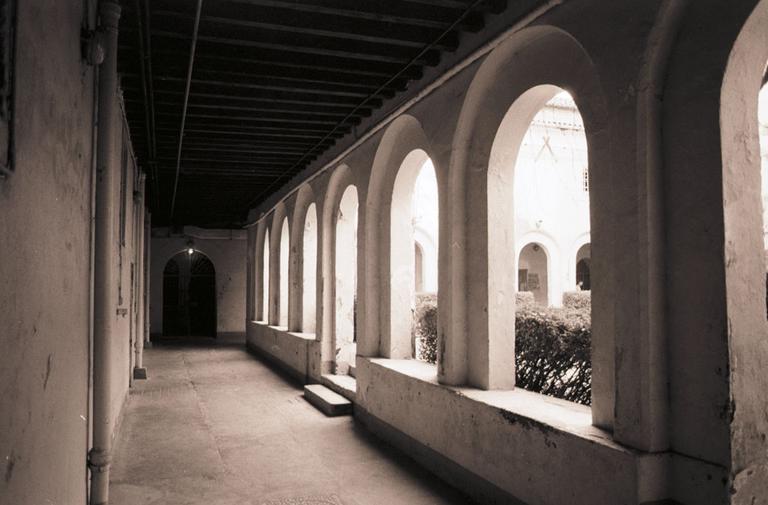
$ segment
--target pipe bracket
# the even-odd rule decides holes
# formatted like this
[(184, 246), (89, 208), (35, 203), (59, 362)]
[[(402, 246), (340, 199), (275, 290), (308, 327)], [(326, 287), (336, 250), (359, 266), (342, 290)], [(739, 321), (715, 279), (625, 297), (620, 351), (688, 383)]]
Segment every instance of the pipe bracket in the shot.
[(108, 471), (111, 461), (111, 455), (109, 451), (102, 449), (92, 448), (88, 453), (87, 460), (87, 464), (91, 472), (100, 473)]

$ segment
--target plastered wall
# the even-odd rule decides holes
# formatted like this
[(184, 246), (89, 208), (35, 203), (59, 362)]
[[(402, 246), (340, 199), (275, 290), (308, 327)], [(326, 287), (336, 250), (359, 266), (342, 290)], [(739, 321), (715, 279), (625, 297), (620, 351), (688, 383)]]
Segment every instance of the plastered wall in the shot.
[(17, 2), (16, 96), (14, 102), (15, 172), (0, 184), (0, 378), (0, 502), (9, 504), (86, 503), (86, 456), (89, 433), (89, 301), (90, 215), (92, 160), (93, 70), (80, 59), (80, 31), (85, 8), (82, 1), (51, 1)]
[[(94, 68), (82, 58), (81, 29), (95, 27), (96, 1), (59, 1), (17, 2), (13, 110), (13, 173), (0, 183), (0, 347), (0, 500), (1, 504), (86, 503), (88, 482), (87, 455), (91, 445), (92, 407), (92, 247), (95, 159), (95, 105), (97, 98)], [(137, 223), (143, 226), (142, 200), (134, 198), (139, 177), (121, 115), (114, 131), (118, 147), (109, 164), (117, 174), (109, 191), (115, 203), (113, 242), (120, 252), (112, 258), (117, 305), (106, 309), (115, 319), (114, 334), (99, 336), (109, 341), (110, 396), (111, 410), (107, 415), (108, 429), (115, 438), (128, 394), (134, 360), (133, 344), (139, 334), (137, 312), (139, 305)], [(124, 217), (124, 230), (121, 234), (121, 213)]]

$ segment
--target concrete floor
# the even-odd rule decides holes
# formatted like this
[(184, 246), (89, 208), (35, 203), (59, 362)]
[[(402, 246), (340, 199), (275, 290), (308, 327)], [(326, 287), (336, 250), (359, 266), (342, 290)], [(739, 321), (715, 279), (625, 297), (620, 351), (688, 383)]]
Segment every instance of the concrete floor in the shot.
[(468, 500), (357, 425), (351, 417), (327, 418), (303, 399), (302, 390), (246, 351), (241, 344), (212, 344), (208, 341), (191, 345), (158, 345), (144, 351), (149, 380), (135, 382), (116, 446), (110, 486), (110, 502), (115, 505), (158, 504), (369, 505), (466, 504)]

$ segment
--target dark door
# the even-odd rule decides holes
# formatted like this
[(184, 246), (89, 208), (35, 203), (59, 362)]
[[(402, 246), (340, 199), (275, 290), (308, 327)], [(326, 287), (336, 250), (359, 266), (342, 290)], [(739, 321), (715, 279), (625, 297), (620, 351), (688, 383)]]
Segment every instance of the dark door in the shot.
[(204, 255), (198, 252), (190, 254), (184, 252), (177, 255), (168, 262), (164, 270), (163, 289), (163, 333), (167, 336), (216, 336), (216, 301), (215, 270), (211, 261)]

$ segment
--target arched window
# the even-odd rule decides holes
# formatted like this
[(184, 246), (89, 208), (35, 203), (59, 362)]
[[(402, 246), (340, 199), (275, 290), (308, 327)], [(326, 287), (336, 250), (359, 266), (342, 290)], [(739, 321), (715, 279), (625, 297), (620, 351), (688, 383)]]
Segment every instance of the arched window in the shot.
[(280, 238), (279, 275), (279, 310), (278, 325), (284, 327), (288, 327), (289, 293), (289, 261), (290, 241), (288, 220), (286, 216), (283, 221), (282, 225)]
[(269, 274), (270, 268), (270, 260), (269, 229), (266, 229), (264, 237), (264, 241), (262, 261), (262, 316), (261, 320), (265, 322), (265, 323), (269, 321), (269, 290), (270, 278)]
[[(568, 93), (556, 87), (542, 87), (554, 95), (534, 115), (523, 138), (515, 164), (514, 185), (515, 235), (519, 250), (520, 246), (530, 241), (541, 241), (542, 234), (552, 242), (548, 250), (551, 271), (547, 272), (546, 281), (539, 274), (539, 287), (532, 290), (538, 303), (560, 307), (565, 291), (574, 290), (572, 272), (570, 262), (565, 254), (578, 237), (590, 232), (587, 145), (583, 122), (575, 103)], [(531, 272), (535, 279), (538, 274)]]
[[(489, 171), (496, 176), (489, 183), (488, 192), (495, 197), (489, 207), (489, 226), (499, 226), (493, 234), (506, 240), (513, 236), (517, 252), (517, 291), (531, 294), (517, 297), (520, 301), (515, 317), (515, 386), (587, 405), (591, 403), (591, 305), (588, 294), (575, 294), (572, 258), (569, 253), (573, 244), (590, 232), (590, 195), (585, 184), (589, 166), (586, 135), (582, 118), (572, 97), (562, 89), (549, 84), (533, 87), (518, 98), (506, 114), (495, 137), (491, 153)], [(489, 264), (489, 285), (492, 295), (507, 287), (499, 281), (509, 267), (499, 253), (496, 263)], [(507, 207), (502, 195), (509, 195), (512, 180), (512, 209)], [(497, 251), (501, 244), (492, 243), (488, 248)], [(531, 309), (530, 302), (538, 306)]]
[(335, 329), (334, 333), (335, 341), (335, 373), (340, 374), (346, 374), (350, 366), (355, 364), (356, 348), (356, 304), (357, 274), (357, 242), (358, 198), (356, 187), (350, 185), (344, 191), (336, 214), (335, 259), (334, 267), (335, 275)]
[(316, 299), (317, 295), (316, 288), (318, 226), (317, 225), (317, 213), (315, 204), (313, 203), (308, 207), (304, 225), (303, 250), (303, 260), (302, 331), (306, 333), (314, 333), (316, 330)]
[[(437, 343), (436, 316), (436, 291), (438, 227), (438, 197), (436, 177), (433, 164), (425, 151), (418, 149), (409, 153), (402, 162), (395, 178), (392, 196), (390, 228), (390, 288), (390, 331), (395, 355), (403, 354), (434, 363)], [(428, 243), (433, 246), (429, 256), (416, 240), (416, 236), (421, 237), (421, 244)], [(407, 353), (397, 353), (398, 344), (411, 346)], [(423, 291), (432, 291), (427, 293), (416, 294)]]

